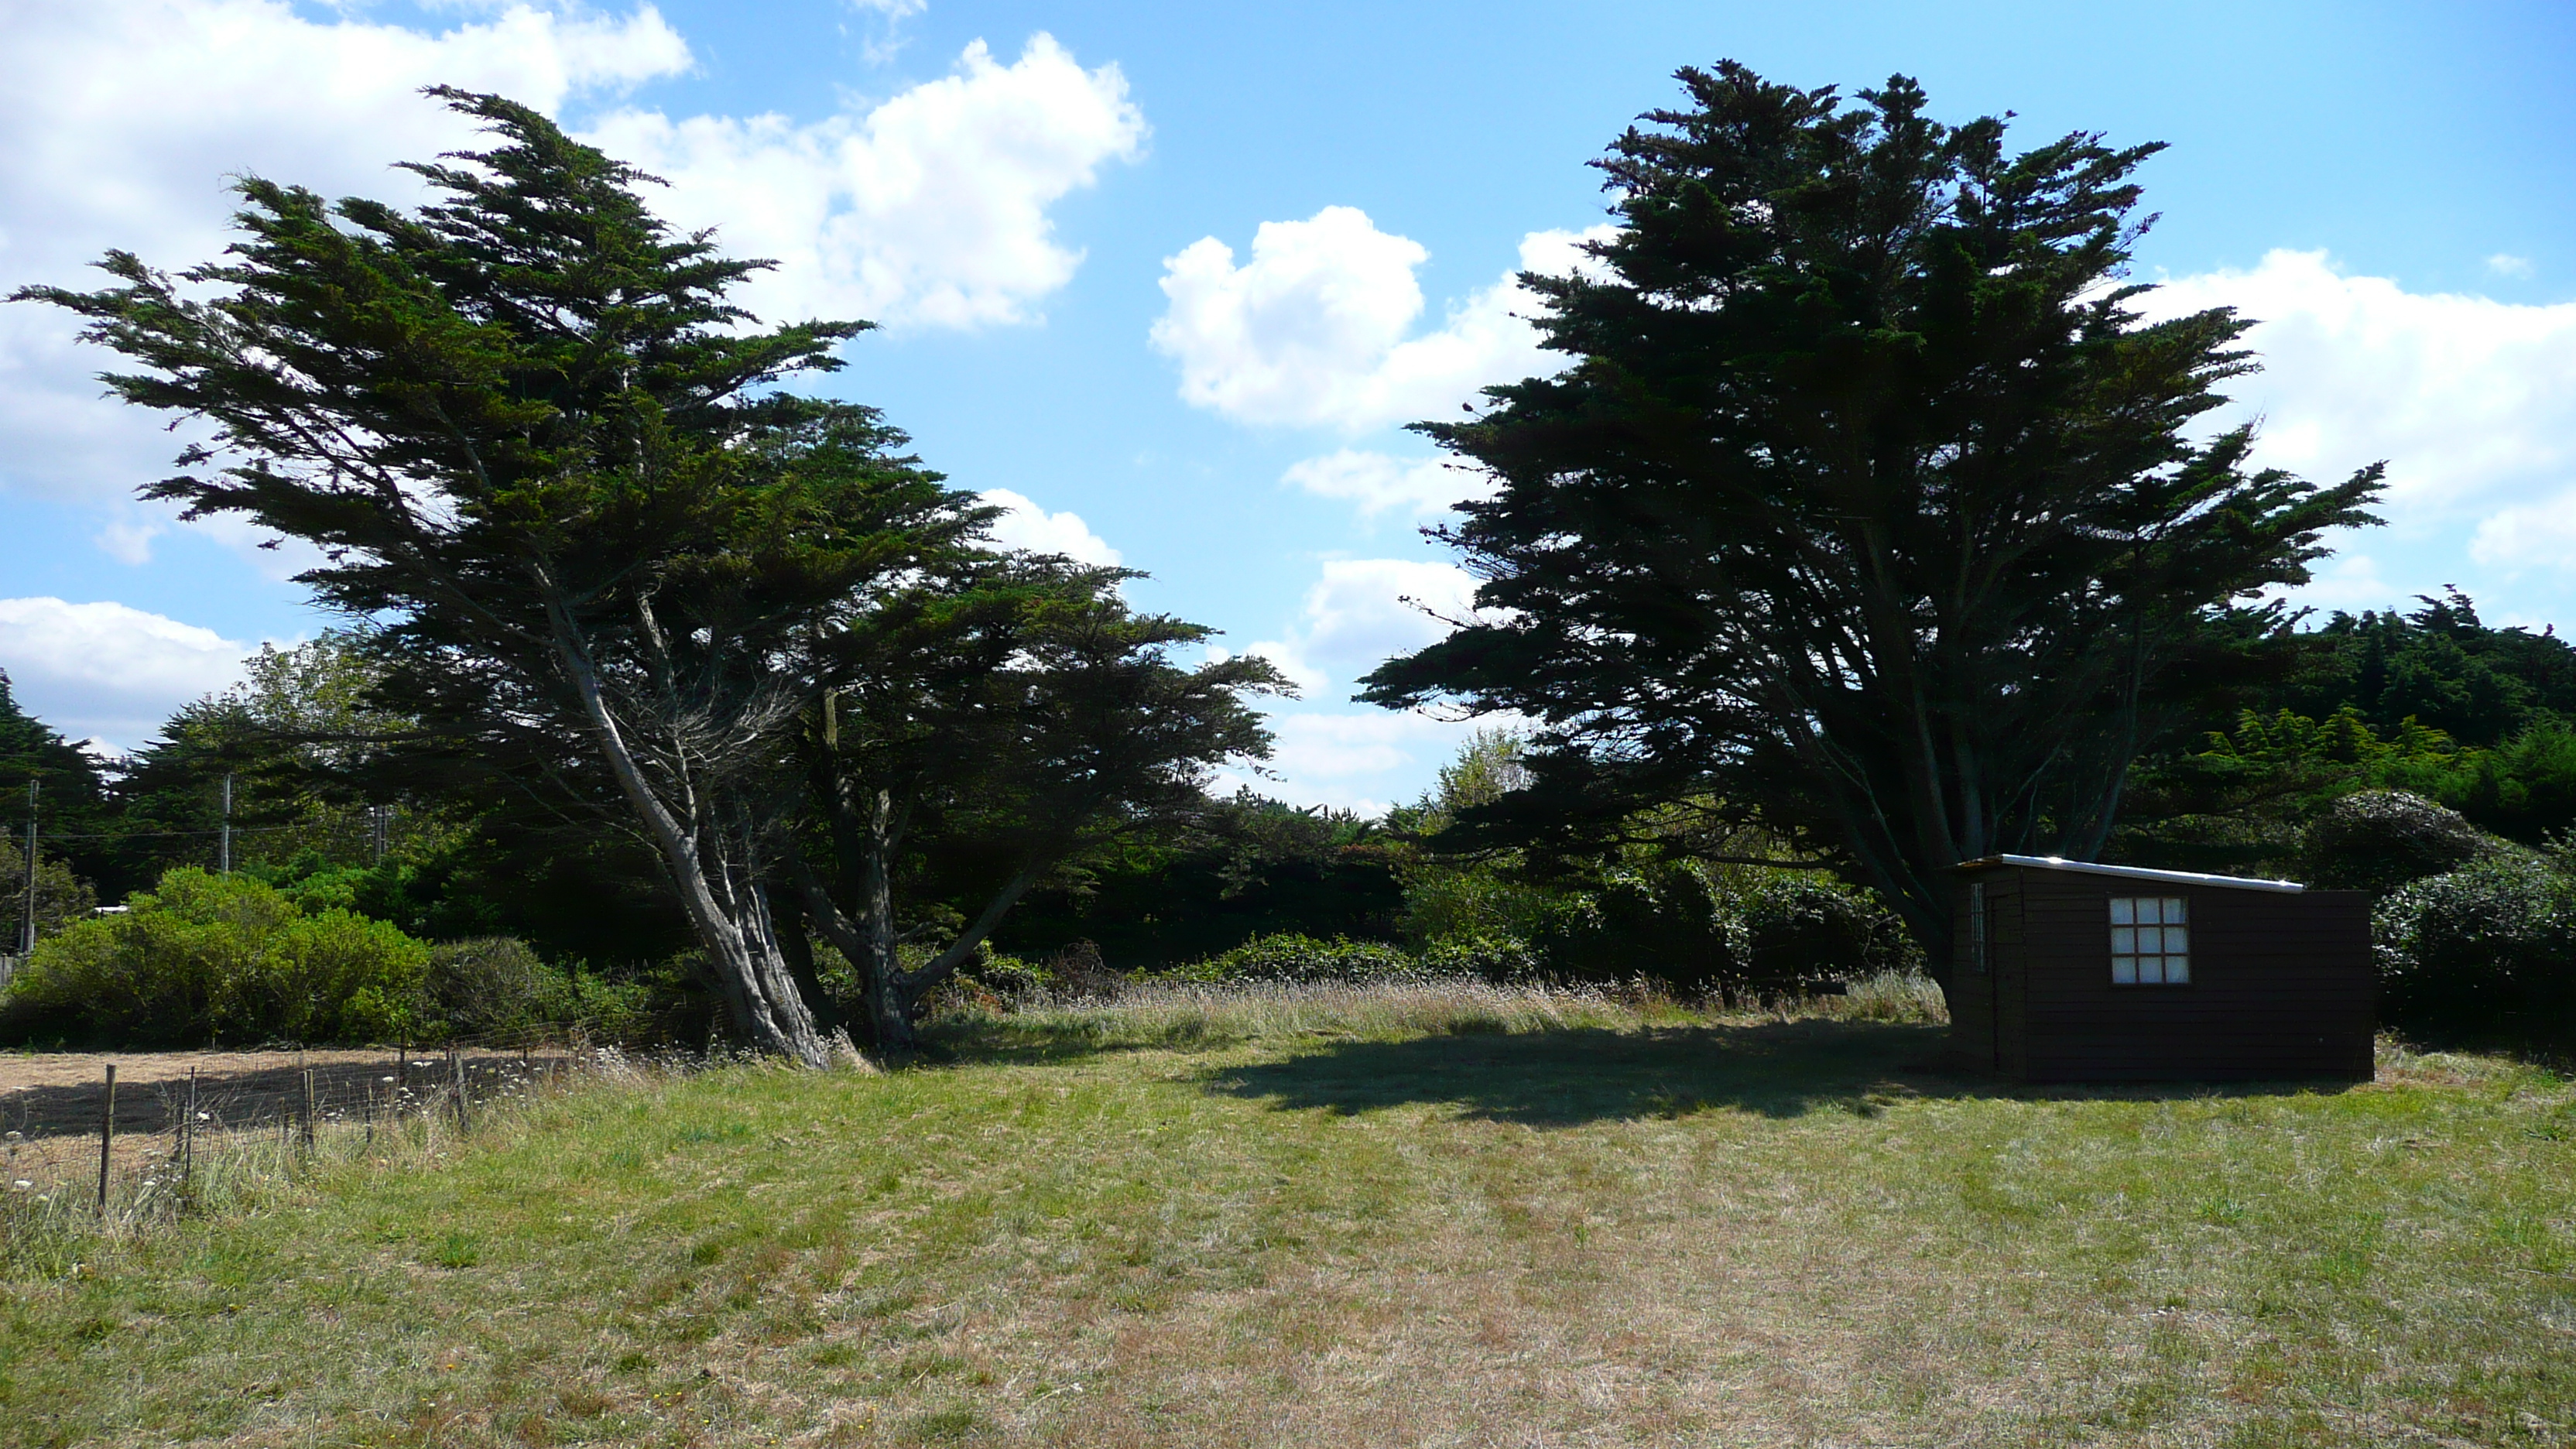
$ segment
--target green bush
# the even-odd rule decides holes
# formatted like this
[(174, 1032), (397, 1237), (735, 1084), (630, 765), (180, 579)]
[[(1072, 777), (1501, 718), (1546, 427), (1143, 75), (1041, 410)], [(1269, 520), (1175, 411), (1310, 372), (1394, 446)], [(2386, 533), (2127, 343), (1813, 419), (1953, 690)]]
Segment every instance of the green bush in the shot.
[(261, 881), (188, 868), (168, 872), (155, 892), (136, 896), (126, 914), (83, 922), (42, 943), (0, 999), (0, 1007), (20, 1030), (73, 1030), (143, 1046), (269, 1040), (380, 1040), (416, 1026), (428, 967), (428, 948), (393, 927), (334, 907), (309, 916)]
[(1335, 982), (1351, 983), (1404, 978), (1420, 974), (1421, 967), (1402, 951), (1386, 945), (1339, 938), (1325, 940), (1294, 933), (1280, 933), (1256, 937), (1220, 955), (1178, 969), (1170, 974), (1180, 979), (1214, 982), (1253, 981), (1312, 983)]
[(1436, 976), (1473, 976), (1499, 984), (1530, 981), (1546, 975), (1545, 959), (1527, 942), (1515, 936), (1477, 933), (1434, 941), (1420, 953), (1419, 960), (1426, 973)]
[(2411, 882), (2446, 873), (2496, 853), (2499, 845), (2458, 813), (2407, 791), (2359, 791), (2336, 801), (2306, 828), (2302, 861), (2312, 883), (2330, 888), (2364, 890), (2385, 894)]
[(2378, 903), (2372, 929), (2380, 974), (2382, 1021), (2433, 1038), (2546, 1045), (2562, 1049), (2576, 1045), (2576, 878), (2542, 858), (2515, 851), (2406, 885)]
[(155, 891), (134, 897), (126, 914), (84, 921), (47, 940), (0, 998), (0, 1026), (14, 1036), (78, 1036), (139, 1046), (271, 1041), (356, 1042), (491, 1035), (581, 1020), (610, 1035), (637, 1035), (648, 1012), (648, 984), (615, 984), (548, 964), (518, 940), (496, 937), (429, 945), (320, 893), (283, 891), (247, 875), (219, 876), (192, 867), (165, 873)]
[(1869, 893), (1812, 872), (1752, 867), (1709, 868), (1682, 862), (1612, 871), (1594, 889), (1567, 897), (1534, 941), (1547, 973), (1574, 980), (1654, 980), (1684, 995), (1775, 996), (1884, 972), (1919, 969), (1919, 953), (1901, 923)]

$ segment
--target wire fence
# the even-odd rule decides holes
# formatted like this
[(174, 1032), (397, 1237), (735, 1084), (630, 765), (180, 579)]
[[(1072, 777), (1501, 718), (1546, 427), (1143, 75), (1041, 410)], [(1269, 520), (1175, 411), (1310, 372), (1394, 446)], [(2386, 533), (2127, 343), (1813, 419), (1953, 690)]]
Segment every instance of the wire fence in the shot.
[(286, 1180), (316, 1162), (390, 1163), (410, 1160), (588, 1081), (700, 1066), (687, 1054), (645, 1055), (595, 1041), (579, 1026), (374, 1048), (57, 1055), (0, 1060), (0, 1233), (82, 1225), (128, 1226), (237, 1198), (250, 1186)]

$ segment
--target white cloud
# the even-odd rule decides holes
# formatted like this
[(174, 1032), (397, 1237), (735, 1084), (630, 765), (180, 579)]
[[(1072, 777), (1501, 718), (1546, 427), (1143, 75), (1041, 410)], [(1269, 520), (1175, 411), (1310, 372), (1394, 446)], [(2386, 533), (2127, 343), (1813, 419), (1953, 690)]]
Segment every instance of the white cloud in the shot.
[[(158, 0), (76, 5), (0, 0), (0, 33), (8, 36), (9, 63), (0, 70), (0, 284), (93, 284), (86, 264), (116, 246), (174, 268), (214, 258), (227, 241), (227, 177), (254, 172), (337, 195), (359, 192), (405, 201), (421, 194), (418, 182), (387, 164), (473, 144), (471, 126), (416, 91), (439, 81), (498, 91), (551, 111), (578, 94), (612, 90), (689, 68), (688, 47), (650, 5), (613, 17), (573, 6), (512, 5), (438, 34), (352, 20), (317, 24), (277, 0)], [(57, 498), (114, 499), (167, 472), (176, 445), (155, 420), (103, 399), (93, 376), (112, 360), (74, 342), (72, 319), (45, 307), (0, 307), (0, 487)], [(110, 532), (104, 542), (121, 557), (134, 557), (158, 526)]]
[(767, 318), (862, 317), (895, 323), (961, 327), (1027, 321), (1036, 302), (1069, 282), (1083, 255), (1058, 241), (1047, 209), (1067, 193), (1092, 185), (1105, 163), (1139, 158), (1148, 129), (1116, 64), (1085, 71), (1053, 37), (1039, 33), (1009, 67), (996, 62), (980, 39), (966, 47), (953, 74), (905, 91), (867, 111), (800, 126), (784, 116), (669, 118), (656, 111), (623, 109), (600, 119), (584, 137), (672, 183), (654, 199), (658, 210), (684, 226), (716, 228), (719, 242), (733, 254), (775, 258), (784, 265), (749, 282), (738, 295), (749, 308)]
[(249, 648), (209, 630), (112, 602), (73, 604), (54, 597), (0, 599), (0, 669), (6, 669), (19, 704), (74, 739), (97, 738), (123, 749), (142, 743), (177, 707), (234, 683)]
[(1069, 510), (1051, 514), (1022, 494), (1001, 488), (980, 493), (981, 502), (1007, 510), (992, 526), (992, 536), (1002, 547), (1039, 553), (1062, 554), (1082, 563), (1116, 567), (1122, 560), (1120, 552), (1094, 533), (1079, 515)]
[(2525, 280), (2531, 278), (2535, 273), (2534, 263), (2528, 258), (2499, 252), (2485, 259), (2485, 265), (2490, 271), (2502, 276)]
[(1299, 462), (1286, 469), (1282, 482), (1317, 496), (1355, 502), (1364, 520), (1392, 510), (1418, 515), (1438, 514), (1467, 499), (1490, 497), (1496, 485), (1491, 476), (1436, 458), (1399, 458), (1372, 451), (1345, 449)]
[(1286, 642), (1252, 646), (1257, 651), (1281, 649), (1307, 667), (1320, 666), (1340, 678), (1356, 677), (1390, 656), (1417, 650), (1446, 636), (1453, 627), (1448, 621), (1472, 615), (1476, 580), (1464, 570), (1450, 563), (1395, 559), (1358, 559), (1325, 561), (1318, 581), (1306, 593), (1301, 618)]
[[(477, 144), (471, 125), (417, 91), (432, 82), (500, 92), (555, 115), (693, 68), (688, 43), (649, 3), (617, 14), (571, 3), (466, 4), (461, 22), (437, 32), (350, 16), (310, 19), (282, 0), (146, 0), (85, 4), (0, 0), (8, 61), (0, 76), (0, 289), (33, 282), (94, 285), (86, 264), (114, 246), (174, 269), (217, 257), (229, 238), (226, 178), (250, 172), (336, 194), (416, 202), (424, 187), (391, 164)], [(635, 106), (613, 110), (587, 135), (670, 179), (651, 199), (680, 225), (720, 225), (721, 245), (784, 263), (745, 289), (744, 301), (774, 317), (858, 316), (935, 326), (1023, 320), (1081, 261), (1055, 234), (1046, 208), (1111, 161), (1140, 155), (1146, 128), (1115, 65), (1086, 70), (1043, 34), (1007, 67), (972, 45), (948, 75), (809, 127), (778, 117), (673, 119)], [(93, 375), (115, 360), (75, 341), (72, 319), (48, 307), (0, 307), (0, 489), (118, 507), (138, 484), (167, 474), (179, 443), (150, 416), (104, 399)], [(171, 510), (134, 512), (130, 502), (97, 536), (110, 557), (144, 559)]]
[(2522, 560), (2537, 550), (2576, 469), (2576, 304), (2514, 305), (2475, 296), (2409, 293), (2391, 279), (2342, 274), (2319, 252), (2274, 251), (2252, 271), (2226, 271), (2169, 280), (2141, 301), (2159, 317), (2228, 304), (2258, 322), (2246, 339), (2264, 362), (2263, 372), (2233, 384), (2234, 415), (2260, 418), (2260, 459), (2319, 481), (2338, 481), (2358, 465), (2389, 460), (2387, 515), (2397, 535), (2419, 536), (2439, 528), (2479, 522), (2481, 559)]
[(1453, 719), (1434, 714), (1363, 709), (1355, 713), (1332, 697), (1390, 656), (1419, 649), (1449, 634), (1452, 620), (1472, 615), (1475, 579), (1452, 564), (1401, 559), (1326, 560), (1286, 638), (1252, 644), (1248, 651), (1270, 659), (1294, 680), (1310, 704), (1281, 704), (1267, 711), (1277, 741), (1268, 779), (1228, 773), (1223, 778), (1301, 805), (1324, 804), (1374, 813), (1423, 789), (1433, 766), (1454, 756), (1476, 728), (1515, 722), (1511, 718)]
[(2576, 575), (2576, 488), (2568, 488), (2539, 500), (2502, 509), (2482, 521), (2470, 545), (2471, 557), (2481, 563), (2508, 568), (2545, 567), (2567, 575)]
[[(1155, 346), (1181, 364), (1181, 397), (1236, 421), (1269, 425), (1326, 426), (1353, 432), (1454, 412), (1483, 386), (1557, 370), (1564, 360), (1543, 351), (1524, 315), (1536, 304), (1511, 272), (1453, 307), (1439, 329), (1407, 338), (1426, 303), (1414, 273), (1430, 254), (1408, 238), (1379, 231), (1365, 212), (1335, 205), (1304, 221), (1264, 222), (1256, 231), (1249, 260), (1238, 267), (1232, 249), (1213, 236), (1200, 239), (1165, 261), (1166, 312), (1150, 333)], [(1578, 243), (1610, 234), (1606, 225), (1580, 234), (1561, 231), (1530, 232), (1520, 244), (1521, 271), (1566, 272), (1581, 264)]]

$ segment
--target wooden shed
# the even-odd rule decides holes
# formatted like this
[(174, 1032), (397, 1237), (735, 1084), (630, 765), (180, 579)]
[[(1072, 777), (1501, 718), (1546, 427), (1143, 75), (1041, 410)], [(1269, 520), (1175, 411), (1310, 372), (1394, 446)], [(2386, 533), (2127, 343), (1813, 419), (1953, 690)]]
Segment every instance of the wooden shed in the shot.
[(2365, 1080), (2372, 1075), (2375, 990), (2367, 892), (2307, 890), (2299, 884), (2077, 862), (2051, 857), (2000, 855), (1957, 866), (1950, 1001), (1954, 1053), (1963, 1064), (2032, 1082), (2336, 1078)]

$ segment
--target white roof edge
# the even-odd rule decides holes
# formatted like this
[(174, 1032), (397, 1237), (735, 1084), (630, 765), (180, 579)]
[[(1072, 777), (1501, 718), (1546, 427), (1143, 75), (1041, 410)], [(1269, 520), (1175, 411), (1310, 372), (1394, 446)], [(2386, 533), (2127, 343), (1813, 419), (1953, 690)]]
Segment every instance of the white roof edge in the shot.
[(2208, 874), (2074, 861), (2056, 857), (2003, 854), (1974, 861), (1960, 862), (1962, 866), (1992, 864), (2050, 869), (2134, 879), (2291, 893), (2303, 892), (2306, 887), (2302, 883), (2280, 880), (2230, 877)]

